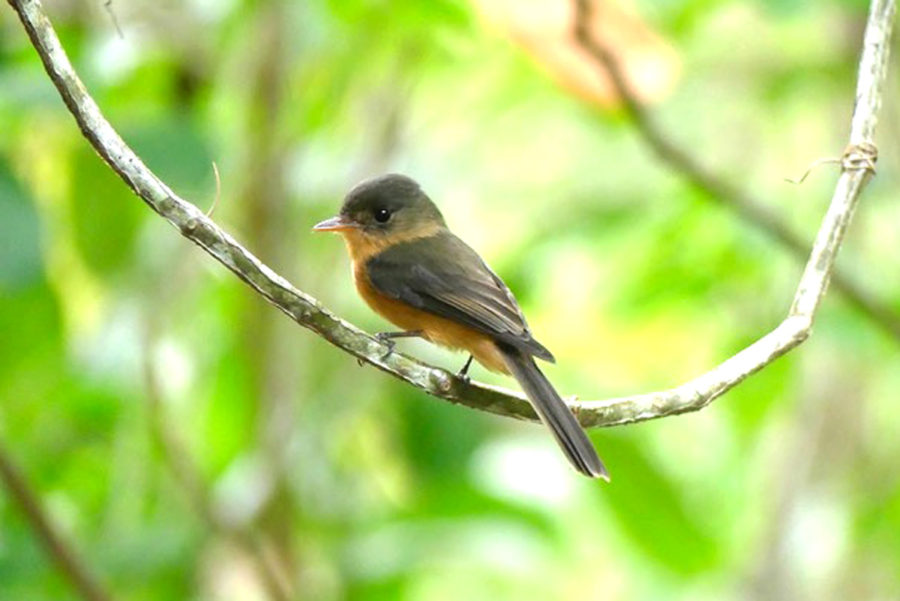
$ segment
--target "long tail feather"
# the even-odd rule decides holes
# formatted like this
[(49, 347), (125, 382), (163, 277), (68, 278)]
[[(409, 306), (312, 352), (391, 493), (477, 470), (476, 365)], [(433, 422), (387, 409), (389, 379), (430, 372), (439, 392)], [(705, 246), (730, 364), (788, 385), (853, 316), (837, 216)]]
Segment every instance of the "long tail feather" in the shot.
[(517, 349), (498, 344), (509, 370), (520, 384), (541, 420), (551, 431), (562, 450), (576, 470), (589, 477), (609, 480), (608, 472), (596, 452), (592, 444), (570, 410), (535, 363), (532, 357), (523, 353)]

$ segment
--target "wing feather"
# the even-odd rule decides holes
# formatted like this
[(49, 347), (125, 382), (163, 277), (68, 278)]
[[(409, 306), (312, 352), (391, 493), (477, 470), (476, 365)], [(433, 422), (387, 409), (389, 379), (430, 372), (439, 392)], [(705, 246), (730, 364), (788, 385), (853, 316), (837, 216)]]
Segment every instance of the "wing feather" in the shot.
[(533, 338), (523, 315), (513, 295), (499, 277), (491, 271), (474, 250), (449, 231), (445, 230), (435, 236), (399, 243), (371, 258), (365, 266), (372, 285), (381, 293), (425, 311), (471, 327), (537, 357), (553, 361), (552, 354)]

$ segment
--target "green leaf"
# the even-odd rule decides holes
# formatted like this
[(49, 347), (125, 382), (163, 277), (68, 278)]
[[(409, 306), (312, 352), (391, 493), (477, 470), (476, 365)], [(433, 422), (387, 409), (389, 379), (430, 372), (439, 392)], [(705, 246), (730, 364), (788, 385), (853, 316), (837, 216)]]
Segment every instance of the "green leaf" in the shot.
[(76, 245), (81, 256), (91, 269), (105, 275), (109, 275), (119, 271), (131, 264), (138, 227), (147, 210), (122, 181), (95, 153), (86, 143), (78, 147), (72, 158), (72, 178), (70, 202), (70, 211)]
[(659, 568), (686, 576), (713, 570), (717, 567), (720, 550), (716, 540), (697, 523), (685, 506), (677, 486), (650, 462), (641, 447), (634, 428), (619, 432), (607, 431), (603, 437), (602, 454), (608, 465), (613, 466), (613, 480), (610, 485), (598, 486), (596, 495), (608, 504), (619, 525), (647, 560), (654, 562)]
[(28, 286), (41, 278), (43, 270), (40, 243), (40, 224), (38, 215), (27, 193), (18, 183), (5, 160), (0, 156), (0, 258), (0, 290), (8, 291)]

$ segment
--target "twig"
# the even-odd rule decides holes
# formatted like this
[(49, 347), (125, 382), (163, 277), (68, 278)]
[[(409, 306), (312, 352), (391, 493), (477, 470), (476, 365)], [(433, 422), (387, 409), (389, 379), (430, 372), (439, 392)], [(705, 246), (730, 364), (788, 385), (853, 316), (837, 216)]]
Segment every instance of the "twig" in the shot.
[(824, 164), (841, 164), (841, 159), (837, 158), (820, 158), (811, 162), (807, 167), (803, 174), (798, 178), (785, 178), (786, 182), (798, 185), (802, 184), (807, 178), (813, 170)]
[[(776, 213), (744, 191), (736, 187), (704, 166), (686, 149), (677, 145), (657, 124), (648, 111), (637, 98), (617, 58), (603, 41), (594, 36), (590, 28), (593, 12), (593, 0), (575, 0), (574, 39), (588, 53), (608, 75), (628, 114), (645, 142), (661, 160), (714, 200), (731, 209), (743, 219), (757, 226), (789, 250), (794, 257), (802, 262), (807, 255), (808, 243), (785, 225)], [(837, 268), (831, 275), (832, 284), (851, 304), (890, 334), (896, 341), (900, 343), (900, 318), (887, 304), (863, 291)]]
[(207, 218), (211, 218), (219, 202), (221, 191), (221, 183), (220, 174), (216, 162), (212, 161), (212, 168), (215, 178), (215, 196), (212, 204), (206, 213)]
[(125, 39), (122, 31), (116, 14), (112, 6), (112, 0), (105, 0), (103, 6), (105, 10), (108, 14), (115, 28), (120, 39)]
[[(9, 0), (18, 14), (47, 71), (86, 137), (107, 163), (154, 210), (295, 321), (350, 354), (437, 397), (485, 411), (532, 420), (537, 418), (521, 394), (485, 385), (466, 382), (445, 371), (395, 352), (386, 356), (384, 344), (334, 315), (309, 295), (293, 287), (235, 241), (194, 206), (176, 195), (144, 165), (106, 120), (78, 78), (38, 0)], [(862, 188), (872, 176), (868, 164), (874, 161), (872, 137), (886, 69), (894, 0), (873, 0), (862, 53), (850, 141), (855, 163), (845, 162), (830, 206), (819, 231), (788, 317), (775, 329), (707, 373), (679, 387), (665, 391), (617, 399), (572, 403), (584, 426), (604, 426), (634, 422), (698, 410), (752, 374), (801, 343), (809, 336), (815, 314), (834, 267), (834, 260)]]
[(70, 582), (72, 586), (85, 601), (112, 601), (113, 598), (90, 573), (75, 549), (69, 545), (44, 510), (39, 499), (6, 450), (0, 444), (0, 477), (13, 499), (21, 508), (32, 528), (56, 563), (59, 570)]

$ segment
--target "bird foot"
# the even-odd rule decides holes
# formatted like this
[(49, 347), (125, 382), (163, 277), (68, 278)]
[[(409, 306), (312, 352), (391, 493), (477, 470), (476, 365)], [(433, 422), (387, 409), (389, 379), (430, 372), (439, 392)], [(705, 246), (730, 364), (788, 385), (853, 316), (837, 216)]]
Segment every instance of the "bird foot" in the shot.
[(377, 340), (383, 344), (387, 347), (386, 351), (380, 358), (382, 361), (388, 358), (394, 351), (396, 345), (396, 341), (394, 340), (391, 332), (381, 332), (374, 335)]
[(395, 343), (394, 339), (399, 338), (409, 338), (422, 337), (424, 333), (420, 330), (413, 330), (409, 331), (387, 332), (382, 332), (375, 334), (375, 338), (387, 346), (387, 352), (379, 359), (383, 360), (390, 356), (394, 352)]
[(468, 359), (464, 365), (455, 376), (467, 384), (471, 383), (471, 378), (468, 374), (468, 371), (472, 363), (474, 357), (470, 354)]

